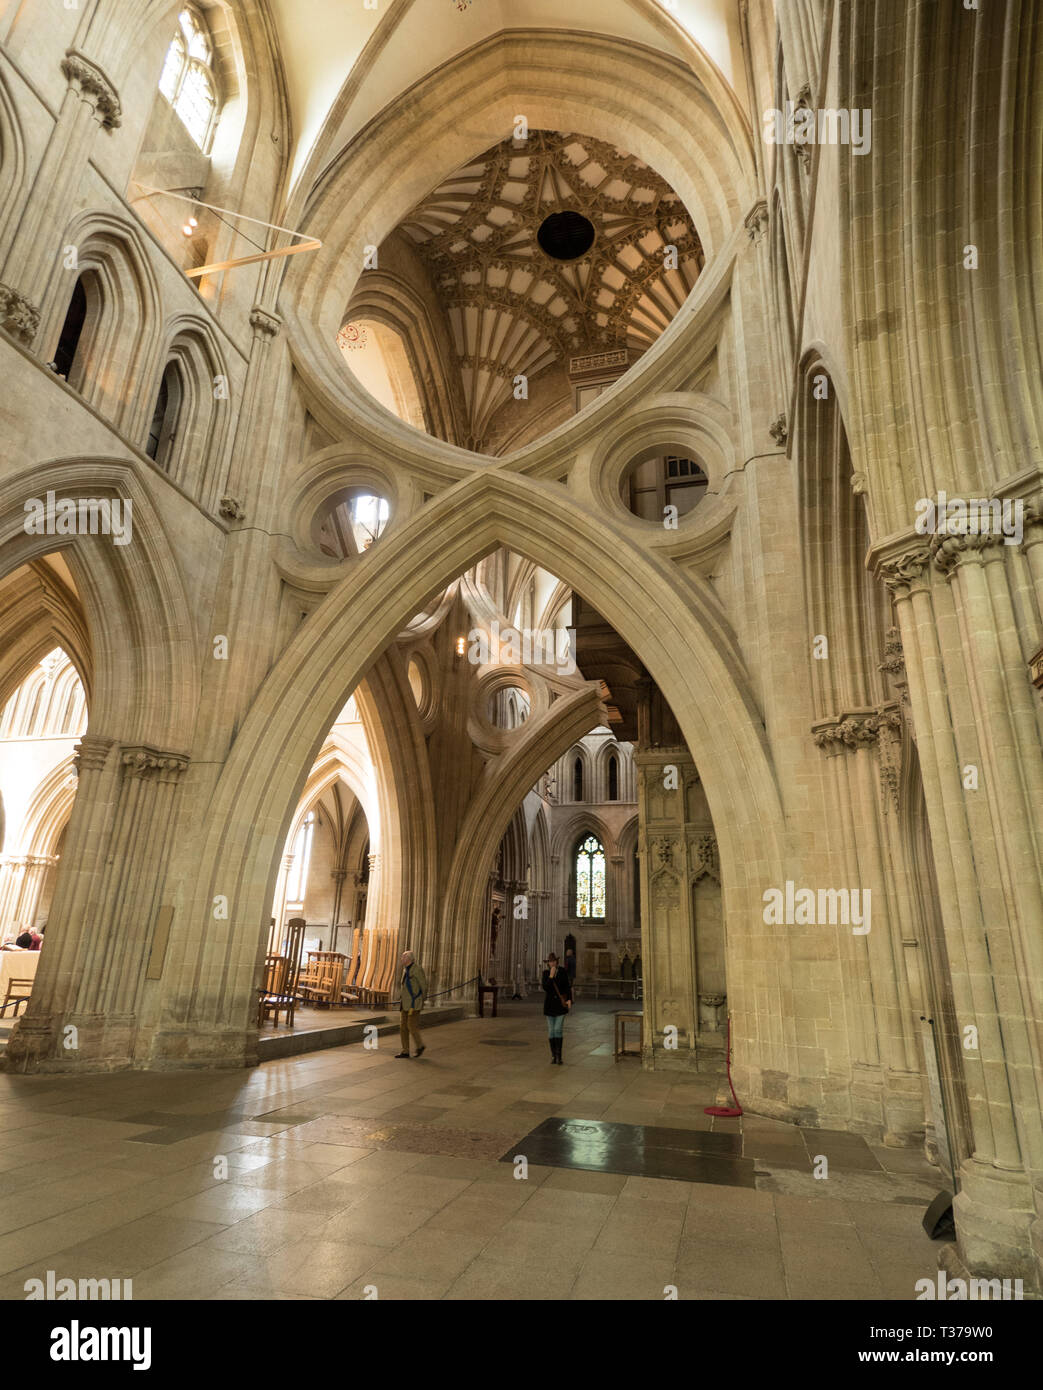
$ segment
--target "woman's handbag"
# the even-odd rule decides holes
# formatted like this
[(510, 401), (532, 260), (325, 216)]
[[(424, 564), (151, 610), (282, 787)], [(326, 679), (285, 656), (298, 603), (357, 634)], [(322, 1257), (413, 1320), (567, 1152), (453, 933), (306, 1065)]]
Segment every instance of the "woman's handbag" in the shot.
[(560, 1003), (567, 1014), (571, 1006), (571, 1001), (565, 1001), (561, 994), (553, 977), (550, 977), (550, 981), (556, 993)]

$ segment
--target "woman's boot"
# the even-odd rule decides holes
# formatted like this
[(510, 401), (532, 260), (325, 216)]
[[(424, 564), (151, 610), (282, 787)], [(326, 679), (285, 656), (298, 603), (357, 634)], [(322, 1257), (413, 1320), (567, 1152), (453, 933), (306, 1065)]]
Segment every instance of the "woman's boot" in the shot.
[(557, 1060), (557, 1039), (553, 1037), (549, 1037), (549, 1042), (551, 1054), (552, 1064), (555, 1064)]
[(554, 1060), (558, 1065), (562, 1065), (562, 1055), (563, 1037), (558, 1037), (553, 1040), (554, 1046)]

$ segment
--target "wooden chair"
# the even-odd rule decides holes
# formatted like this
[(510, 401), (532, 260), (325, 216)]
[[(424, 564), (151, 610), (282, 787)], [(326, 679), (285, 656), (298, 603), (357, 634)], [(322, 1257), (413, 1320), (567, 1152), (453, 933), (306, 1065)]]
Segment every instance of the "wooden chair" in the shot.
[(14, 1014), (17, 1018), (19, 1004), (27, 1003), (31, 995), (34, 982), (33, 978), (10, 978), (3, 1003), (0, 1007), (0, 1016), (5, 1015), (9, 1005), (14, 1004)]
[(306, 923), (304, 918), (294, 918), (288, 923), (281, 953), (270, 953), (266, 956), (264, 982), (258, 991), (258, 1029), (263, 1025), (265, 1017), (273, 1014), (275, 1026), (278, 1027), (280, 1013), (286, 1012), (288, 1026), (293, 1027), (298, 995), (300, 969)]
[(361, 954), (358, 991), (361, 1002), (368, 1004), (375, 1002), (374, 987), (376, 981), (379, 949), (379, 938), (381, 934), (375, 928), (362, 931)]
[(303, 976), (300, 983), (300, 993), (307, 1001), (329, 1005), (339, 1000), (344, 966), (346, 958), (342, 953), (327, 951), (313, 951), (308, 953), (308, 969), (307, 982)]
[(359, 1002), (359, 995), (357, 987), (357, 979), (361, 963), (360, 946), (360, 928), (355, 928), (352, 933), (349, 956), (346, 965), (340, 995), (341, 1004), (354, 1004)]
[(373, 1002), (387, 1004), (394, 984), (395, 966), (395, 953), (397, 942), (397, 934), (389, 930), (379, 932), (380, 938), (377, 972), (370, 990)]

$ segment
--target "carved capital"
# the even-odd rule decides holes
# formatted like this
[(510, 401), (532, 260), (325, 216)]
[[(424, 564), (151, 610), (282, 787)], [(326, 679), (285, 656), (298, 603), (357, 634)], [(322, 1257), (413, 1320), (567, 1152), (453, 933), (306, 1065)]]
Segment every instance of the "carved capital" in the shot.
[(84, 735), (76, 746), (74, 754), (73, 765), (77, 778), (85, 771), (99, 771), (104, 767), (110, 751), (114, 745), (114, 740), (92, 735)]
[(755, 245), (761, 241), (769, 224), (769, 215), (766, 201), (761, 199), (753, 207), (744, 220), (744, 223), (750, 242)]
[(30, 346), (34, 339), (39, 328), (40, 312), (27, 298), (10, 286), (0, 283), (0, 326), (25, 346)]
[(939, 535), (932, 538), (930, 546), (935, 564), (951, 581), (960, 567), (968, 564), (981, 565), (990, 560), (998, 560), (1002, 558), (1004, 547), (1002, 540), (994, 534), (983, 533)]
[(220, 499), (219, 508), (219, 513), (223, 518), (233, 521), (242, 521), (246, 514), (241, 502), (236, 498), (229, 496), (225, 496)]
[(189, 760), (187, 756), (157, 750), (147, 746), (141, 745), (133, 747), (124, 747), (121, 754), (121, 762), (125, 776), (148, 778), (165, 782), (175, 781), (182, 775), (189, 765)]
[(913, 586), (922, 580), (930, 562), (931, 556), (929, 548), (921, 543), (917, 543), (902, 553), (880, 563), (877, 569), (878, 575), (894, 598), (904, 598), (908, 596)]
[(788, 439), (788, 429), (785, 413), (780, 413), (771, 424), (768, 431), (770, 435), (779, 447), (782, 448), (786, 446)]
[(91, 105), (105, 128), (114, 129), (121, 125), (122, 111), (118, 95), (114, 86), (99, 66), (74, 49), (68, 49), (60, 65), (70, 87), (83, 100)]
[(898, 705), (886, 705), (877, 709), (846, 712), (812, 726), (813, 741), (820, 749), (837, 752), (847, 749), (869, 748), (875, 745), (883, 732), (891, 736), (901, 730), (902, 717)]
[(256, 338), (273, 339), (279, 332), (282, 326), (282, 321), (279, 316), (263, 308), (259, 305), (255, 305), (250, 314), (250, 323)]

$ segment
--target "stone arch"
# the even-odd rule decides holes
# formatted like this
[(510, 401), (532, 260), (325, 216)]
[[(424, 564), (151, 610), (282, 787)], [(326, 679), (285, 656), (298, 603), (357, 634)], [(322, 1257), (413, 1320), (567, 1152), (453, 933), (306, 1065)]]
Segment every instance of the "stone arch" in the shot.
[[(568, 796), (562, 798), (572, 804), (582, 804), (595, 798), (591, 795), (593, 791), (592, 769), (589, 751), (578, 741), (567, 753), (564, 758), (565, 790)], [(578, 760), (582, 770), (582, 785), (583, 797), (578, 803), (575, 796), (575, 765)]]
[(227, 360), (216, 335), (208, 323), (193, 316), (184, 315), (176, 318), (168, 326), (166, 336), (167, 346), (158, 367), (151, 399), (155, 399), (162, 376), (170, 362), (176, 362), (180, 372), (183, 393), (180, 406), (176, 440), (163, 470), (212, 512), (216, 511), (226, 483), (232, 417), (215, 396), (215, 378), (229, 379)]
[(855, 477), (847, 435), (836, 390), (819, 354), (810, 351), (802, 362), (793, 442), (798, 462), (798, 508), (805, 575), (806, 609), (816, 628), (807, 641), (825, 634), (830, 644), (828, 660), (810, 660), (816, 719), (881, 703), (885, 693), (879, 668), (890, 611), (885, 589), (868, 571), (864, 562), (871, 543), (869, 512), (865, 502), (866, 481)]
[[(354, 563), (350, 582), (343, 581), (296, 633), (268, 678), (240, 730), (215, 792), (184, 891), (193, 904), (184, 915), (207, 910), (219, 877), (235, 904), (236, 929), (225, 938), (204, 940), (201, 960), (182, 943), (179, 969), (171, 972), (167, 1019), (156, 1040), (157, 1047), (213, 1047), (212, 1029), (242, 1028), (246, 1052), (251, 994), (263, 947), (260, 928), (274, 885), (278, 855), (308, 770), (342, 701), (397, 632), (480, 557), (501, 544), (553, 571), (584, 595), (636, 651), (674, 710), (720, 820), (722, 866), (735, 912), (762, 875), (779, 873), (783, 828), (777, 788), (747, 675), (735, 644), (696, 603), (677, 605), (681, 574), (642, 554), (619, 535), (595, 533), (583, 525), (583, 512), (560, 488), (492, 470), (468, 479), (428, 504)], [(189, 1038), (174, 1023), (195, 988), (197, 1020)], [(743, 846), (761, 844), (764, 856), (752, 867)], [(198, 990), (199, 981), (221, 977), (222, 991)], [(229, 1007), (236, 1022), (220, 1022)], [(449, 954), (467, 954), (459, 942)]]
[(593, 760), (594, 783), (592, 789), (595, 794), (589, 799), (601, 802), (609, 802), (610, 760), (615, 757), (617, 765), (617, 793), (615, 803), (627, 800), (625, 793), (628, 788), (627, 777), (627, 760), (619, 744), (614, 737), (605, 740), (595, 752)]
[(432, 319), (421, 297), (403, 277), (378, 267), (364, 276), (349, 305), (347, 317), (352, 320), (369, 319), (394, 331), (402, 340), (422, 403), (427, 432), (450, 443), (462, 443), (460, 397), (444, 367), (450, 345), (443, 331)]
[(0, 630), (3, 640), (0, 650), (0, 709), (4, 705), (42, 658), (57, 646), (66, 652), (82, 684), (89, 709), (91, 699), (93, 663), (89, 628), (79, 599), (50, 565), (38, 560), (5, 575), (0, 581)]
[[(16, 209), (21, 206), (22, 190), (26, 175), (25, 146), (17, 110), (4, 76), (0, 74), (0, 266), (2, 266), (14, 229)], [(0, 316), (7, 307), (0, 303)]]
[(50, 771), (35, 790), (26, 810), (23, 839), (29, 854), (44, 856), (55, 856), (59, 840), (71, 814), (77, 788), (73, 757), (69, 756)]
[[(489, 765), (469, 808), (459, 836), (459, 847), (450, 869), (440, 925), (442, 932), (438, 945), (444, 971), (460, 968), (459, 959), (444, 961), (445, 947), (456, 938), (456, 955), (462, 959), (467, 951), (461, 940), (479, 912), (485, 877), (497, 845), (516, 821), (521, 801), (544, 769), (553, 762), (563, 743), (570, 743), (597, 720), (599, 705), (595, 688), (588, 686), (557, 700), (543, 718), (525, 723), (506, 752)], [(525, 857), (524, 835), (514, 838), (517, 857)], [(466, 977), (453, 975), (453, 983)]]
[(549, 891), (551, 886), (551, 852), (547, 820), (544, 808), (541, 804), (534, 819), (530, 834), (529, 862), (530, 866), (530, 888), (534, 891)]
[(75, 216), (63, 231), (62, 246), (76, 248), (76, 268), (66, 268), (63, 255), (58, 255), (43, 296), (39, 340), (45, 357), (52, 357), (75, 283), (82, 279), (88, 291), (88, 312), (70, 385), (130, 438), (145, 438), (154, 400), (146, 386), (155, 376), (159, 350), (160, 296), (154, 269), (140, 230), (132, 220), (105, 212), (90, 210)]
[[(550, 33), (534, 30), (498, 33), (430, 74), (375, 118), (366, 147), (349, 145), (330, 165), (303, 215), (302, 227), (325, 243), (307, 265), (284, 266), (279, 305), (295, 362), (307, 386), (333, 415), (359, 424), (379, 421), (387, 414), (348, 381), (337, 363), (335, 337), (361, 272), (360, 247), (380, 244), (421, 195), (511, 130), (515, 112), (525, 110), (532, 128), (572, 130), (619, 143), (619, 91), (628, 92), (627, 129), (632, 151), (667, 179), (690, 209), (709, 260), (722, 249), (756, 192), (748, 130), (730, 125), (699, 80), (678, 60), (606, 37), (584, 34), (563, 51)], [(680, 329), (679, 314), (664, 336)], [(421, 447), (415, 439), (404, 446), (412, 452)]]
[[(55, 551), (65, 557), (79, 593), (90, 643), (90, 732), (128, 743), (183, 750), (190, 746), (199, 657), (195, 649), (194, 624), (179, 565), (151, 499), (129, 464), (104, 458), (50, 461), (16, 475), (0, 486), (0, 577)], [(39, 490), (41, 475), (60, 498), (131, 501), (134, 545), (118, 546), (108, 535), (38, 535), (26, 533), (24, 501)]]

